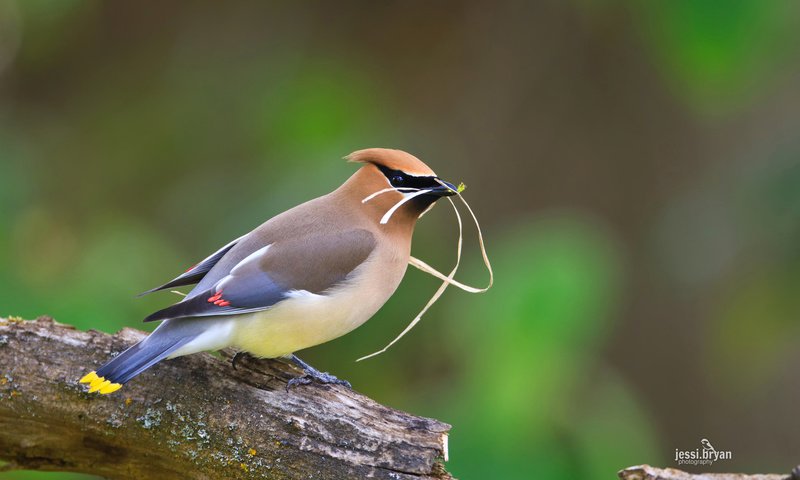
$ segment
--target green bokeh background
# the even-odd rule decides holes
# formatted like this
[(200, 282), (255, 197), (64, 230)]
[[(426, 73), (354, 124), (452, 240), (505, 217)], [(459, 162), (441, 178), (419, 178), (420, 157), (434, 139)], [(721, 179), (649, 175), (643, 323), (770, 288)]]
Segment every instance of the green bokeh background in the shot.
[[(139, 319), (173, 300), (167, 292), (138, 299), (133, 295), (160, 283), (275, 214), (338, 186), (356, 168), (340, 160), (349, 151), (372, 146), (403, 148), (419, 156), (445, 178), (469, 185), (465, 193), (481, 221), (498, 279), (493, 290), (479, 297), (450, 289), (411, 334), (382, 356), (356, 365), (355, 358), (384, 346), (419, 311), (439, 283), (413, 269), (388, 304), (367, 325), (334, 342), (303, 352), (306, 361), (352, 381), (356, 389), (387, 405), (452, 423), (448, 469), (459, 478), (614, 478), (617, 469), (640, 462), (674, 467), (674, 451), (698, 448), (702, 437), (734, 456), (708, 470), (785, 472), (798, 462), (800, 294), (800, 3), (753, 0), (466, 2), (160, 2), (52, 0), (0, 0), (0, 315), (51, 315), (62, 322), (112, 332), (126, 326), (148, 328)], [(456, 223), (449, 209), (441, 205), (419, 223), (413, 253), (444, 270), (454, 261)], [(473, 233), (469, 233), (461, 278), (476, 285), (486, 281)], [(8, 479), (86, 478), (78, 474), (2, 473)]]

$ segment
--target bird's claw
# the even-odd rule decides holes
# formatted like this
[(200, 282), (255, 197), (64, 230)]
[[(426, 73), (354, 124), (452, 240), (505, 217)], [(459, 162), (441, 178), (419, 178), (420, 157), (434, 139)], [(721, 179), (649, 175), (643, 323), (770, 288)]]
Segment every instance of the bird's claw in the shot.
[(247, 353), (242, 351), (237, 351), (231, 360), (231, 364), (234, 370), (237, 370), (237, 364), (242, 358), (251, 356)]
[(338, 378), (326, 372), (312, 371), (306, 371), (305, 375), (293, 378), (287, 382), (286, 390), (288, 391), (291, 387), (299, 385), (307, 385), (315, 382), (322, 384), (327, 384), (342, 385), (348, 389), (352, 389), (350, 382)]

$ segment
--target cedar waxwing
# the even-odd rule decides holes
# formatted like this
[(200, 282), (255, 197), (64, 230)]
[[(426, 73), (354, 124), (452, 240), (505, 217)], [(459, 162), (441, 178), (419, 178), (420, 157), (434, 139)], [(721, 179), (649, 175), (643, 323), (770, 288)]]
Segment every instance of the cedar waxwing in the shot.
[(335, 191), (295, 207), (269, 220), (251, 232), (229, 243), (175, 279), (143, 294), (185, 285), (197, 284), (180, 302), (152, 314), (144, 321), (163, 321), (149, 336), (82, 378), (81, 382), (90, 384), (89, 392), (111, 393), (142, 372), (164, 359), (230, 347), (263, 358), (287, 357), (304, 370), (305, 375), (291, 380), (288, 385), (309, 383), (313, 380), (323, 383), (349, 384), (302, 362), (293, 352), (332, 340), (353, 330), (374, 315), (397, 289), (409, 263), (412, 235), (416, 220), (441, 197), (457, 194), (456, 187), (439, 179), (433, 171), (416, 157), (399, 150), (374, 148), (354, 152), (345, 159), (365, 164)]

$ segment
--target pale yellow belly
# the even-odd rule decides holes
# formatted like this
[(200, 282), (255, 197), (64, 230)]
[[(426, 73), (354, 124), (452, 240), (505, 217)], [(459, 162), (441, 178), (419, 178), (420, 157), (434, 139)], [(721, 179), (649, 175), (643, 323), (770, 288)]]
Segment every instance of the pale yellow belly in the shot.
[(264, 311), (238, 316), (234, 322), (229, 344), (259, 357), (273, 358), (290, 354), (299, 350), (330, 341), (355, 329), (373, 316), (395, 291), (405, 273), (408, 258), (389, 256), (382, 256), (380, 261), (368, 260), (352, 273), (350, 281), (325, 295), (318, 295), (303, 291), (292, 292), (289, 298)]
[(371, 317), (383, 304), (388, 297), (382, 298), (371, 298), (359, 289), (351, 287), (346, 291), (338, 292), (330, 296), (318, 295), (302, 292), (268, 310), (244, 315), (237, 317), (231, 344), (258, 357), (273, 358), (289, 354), (296, 351), (330, 341), (355, 329)]

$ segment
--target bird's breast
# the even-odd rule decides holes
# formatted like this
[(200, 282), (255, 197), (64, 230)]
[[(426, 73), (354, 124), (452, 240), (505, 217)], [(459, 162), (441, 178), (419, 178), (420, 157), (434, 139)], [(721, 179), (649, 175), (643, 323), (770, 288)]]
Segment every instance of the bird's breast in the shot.
[(377, 312), (396, 290), (406, 270), (407, 261), (378, 251), (352, 272), (344, 282), (328, 291), (317, 294), (302, 290), (290, 291), (286, 299), (267, 310), (244, 315), (237, 318), (233, 341), (234, 345), (241, 349), (259, 357), (274, 358), (329, 341), (347, 333), (364, 323)]

